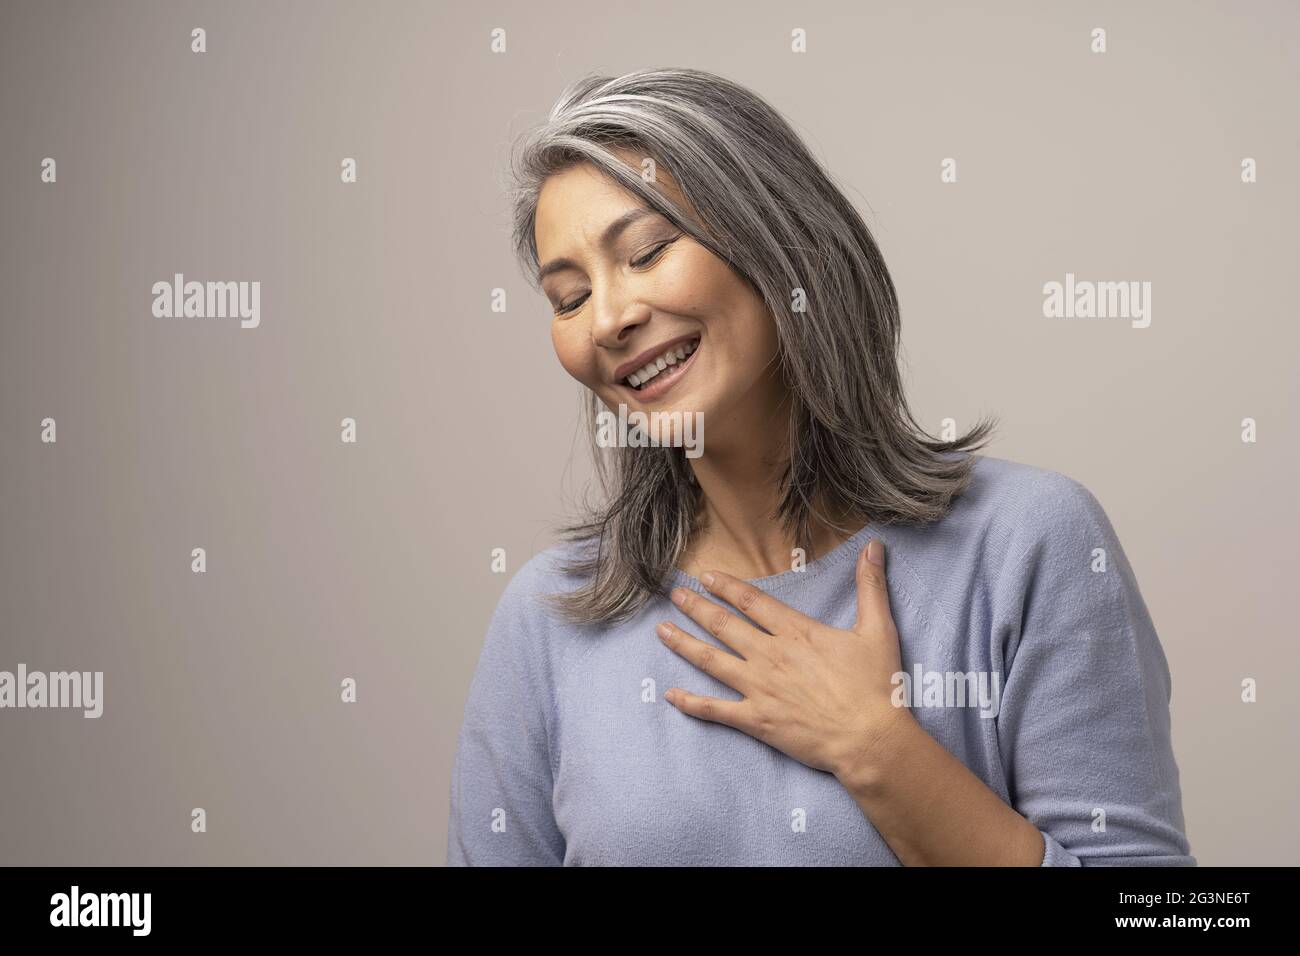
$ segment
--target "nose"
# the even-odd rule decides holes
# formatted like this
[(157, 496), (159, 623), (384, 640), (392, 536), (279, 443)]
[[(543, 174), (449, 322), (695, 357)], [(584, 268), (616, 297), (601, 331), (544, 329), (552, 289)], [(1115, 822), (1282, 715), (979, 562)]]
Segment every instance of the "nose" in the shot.
[(599, 292), (594, 289), (591, 295), (594, 312), (592, 327), (592, 338), (597, 346), (613, 350), (625, 348), (635, 329), (649, 320), (651, 313), (650, 307), (639, 299), (621, 294), (611, 294), (608, 288)]

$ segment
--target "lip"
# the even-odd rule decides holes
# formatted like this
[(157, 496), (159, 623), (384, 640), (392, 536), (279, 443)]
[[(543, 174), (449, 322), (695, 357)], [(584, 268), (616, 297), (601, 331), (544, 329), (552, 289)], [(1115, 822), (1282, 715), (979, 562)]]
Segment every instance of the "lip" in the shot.
[(657, 357), (669, 348), (686, 343), (701, 337), (699, 333), (689, 333), (666, 341), (641, 353), (634, 358), (621, 364), (615, 369), (613, 377), (616, 384), (622, 384), (624, 379), (633, 372), (644, 366), (653, 358)]
[[(662, 372), (640, 390), (623, 384), (620, 376), (620, 386), (637, 401), (644, 404), (658, 399), (675, 386), (692, 364), (702, 348), (703, 343), (701, 335), (699, 345), (686, 359), (671, 368)], [(682, 340), (676, 340), (659, 347), (661, 350), (669, 346), (678, 344), (682, 341), (692, 341), (697, 335), (691, 335)], [(641, 361), (643, 366), (650, 357), (660, 353), (652, 351)], [(630, 370), (635, 371), (639, 366), (633, 365)]]

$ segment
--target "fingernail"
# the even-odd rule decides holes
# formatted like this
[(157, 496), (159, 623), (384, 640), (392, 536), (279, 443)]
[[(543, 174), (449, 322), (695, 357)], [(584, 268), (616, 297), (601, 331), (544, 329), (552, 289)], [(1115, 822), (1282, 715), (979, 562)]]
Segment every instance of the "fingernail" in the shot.
[(671, 594), (671, 598), (674, 604), (681, 606), (685, 599), (686, 595), (684, 590), (680, 588), (675, 588)]
[(884, 549), (883, 542), (876, 538), (871, 538), (868, 544), (867, 551), (867, 557), (868, 561), (878, 566), (882, 566), (884, 562)]
[(700, 579), (705, 586), (711, 588), (714, 582), (714, 575), (707, 571)]
[(661, 639), (666, 640), (669, 636), (671, 632), (671, 625), (667, 622), (662, 622), (657, 626), (656, 631)]

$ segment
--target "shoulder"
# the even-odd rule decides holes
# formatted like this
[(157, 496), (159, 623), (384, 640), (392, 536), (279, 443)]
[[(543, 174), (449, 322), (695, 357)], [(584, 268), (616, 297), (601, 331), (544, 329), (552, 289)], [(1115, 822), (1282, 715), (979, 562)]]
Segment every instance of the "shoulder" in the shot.
[(976, 456), (968, 492), (961, 497), (953, 510), (963, 510), (986, 533), (988, 547), (1011, 563), (1047, 554), (1063, 546), (1101, 537), (1111, 538), (1115, 533), (1098, 498), (1079, 480), (1055, 470), (1000, 458)]
[(514, 618), (526, 618), (538, 624), (560, 623), (547, 602), (547, 596), (576, 589), (585, 578), (573, 568), (590, 550), (584, 543), (562, 542), (538, 552), (526, 560), (510, 577), (498, 602), (496, 613)]
[(524, 666), (535, 680), (552, 681), (565, 669), (567, 661), (591, 642), (585, 639), (598, 633), (596, 628), (572, 623), (562, 616), (552, 600), (556, 595), (579, 588), (586, 578), (573, 567), (589, 553), (589, 544), (564, 542), (538, 552), (523, 562), (505, 584), (490, 618), (479, 666), (497, 666), (508, 660), (511, 667)]
[(954, 521), (964, 522), (974, 537), (958, 536), (971, 555), (968, 596), (985, 607), (988, 632), (999, 645), (1001, 659), (1009, 664), (1018, 658), (1025, 641), (1045, 653), (1056, 648), (1061, 655), (1045, 657), (1069, 671), (1089, 654), (1109, 653), (1112, 659), (1136, 667), (1135, 644), (1158, 680), (1167, 682), (1168, 674), (1134, 570), (1100, 501), (1081, 481), (1057, 471), (1002, 459), (982, 457), (976, 462), (968, 499), (953, 508)]
[(1105, 524), (1105, 513), (1095, 495), (1078, 480), (1050, 469), (996, 457), (971, 454), (972, 466), (967, 487), (953, 501), (947, 513), (935, 522), (899, 526), (897, 534), (920, 555), (930, 552), (939, 560), (995, 561), (1019, 559), (1036, 544), (1057, 538), (1074, 530)]
[(1063, 640), (1081, 633), (1111, 634), (1122, 637), (1152, 626), (1135, 573), (1109, 517), (1097, 497), (1079, 480), (1052, 470), (999, 459), (984, 459), (976, 472), (981, 476), (972, 483), (987, 513), (989, 543), (983, 549), (985, 567), (982, 582), (992, 596), (993, 606), (1002, 608), (1011, 623), (1061, 635)]
[(578, 629), (564, 624), (547, 599), (548, 595), (575, 585), (574, 577), (564, 569), (577, 552), (571, 544), (561, 544), (536, 553), (521, 564), (507, 579), (487, 622), (471, 684), (469, 702), (471, 708), (497, 708), (500, 713), (513, 712), (536, 704), (549, 714), (555, 686), (574, 643), (569, 639)]
[(1031, 578), (1064, 568), (1077, 569), (1095, 546), (1118, 551), (1113, 530), (1099, 501), (1083, 483), (1058, 471), (1006, 459), (974, 454), (969, 482), (943, 517), (933, 522), (882, 528), (887, 546), (894, 545), (895, 566), (908, 576), (912, 587), (931, 595), (926, 600), (955, 622), (963, 618), (963, 607), (985, 595), (994, 603), (1006, 603), (1009, 592), (1024, 588)]

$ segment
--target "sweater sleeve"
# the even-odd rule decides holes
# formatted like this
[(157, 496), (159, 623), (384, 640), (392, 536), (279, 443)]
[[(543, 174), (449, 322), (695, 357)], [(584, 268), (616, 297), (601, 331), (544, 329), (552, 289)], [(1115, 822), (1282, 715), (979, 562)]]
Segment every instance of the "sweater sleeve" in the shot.
[(1081, 483), (1055, 472), (1044, 493), (1033, 495), (1019, 532), (1017, 556), (1013, 558), (1004, 646), (1005, 680), (996, 729), (1013, 807), (1039, 828), (1044, 840), (1043, 866), (1196, 866), (1185, 833), (1178, 771), (1172, 747), (1170, 714), (1171, 678), (1167, 662), (1131, 566), (1100, 503)]
[(451, 775), (446, 865), (452, 866), (525, 866), (562, 865), (566, 846), (553, 815), (549, 724), (552, 686), (547, 658), (538, 645), (540, 634), (534, 620), (536, 599), (526, 583), (536, 565), (525, 564), (509, 583), (492, 616), (469, 691)]

